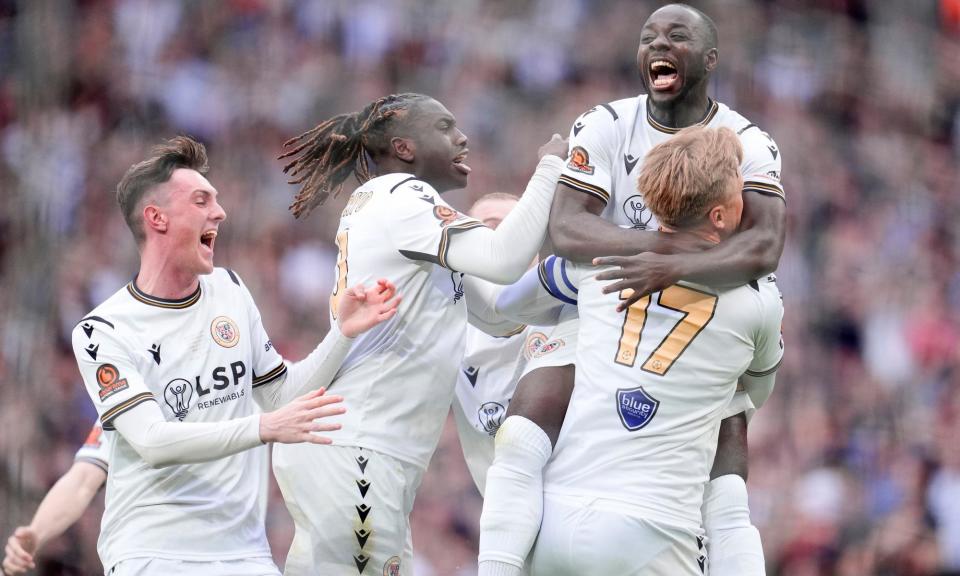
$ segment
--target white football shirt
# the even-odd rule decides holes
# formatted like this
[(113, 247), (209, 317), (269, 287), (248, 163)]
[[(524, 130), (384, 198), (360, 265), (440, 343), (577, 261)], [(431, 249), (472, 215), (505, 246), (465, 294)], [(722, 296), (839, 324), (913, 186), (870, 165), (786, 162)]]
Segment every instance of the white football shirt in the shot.
[(621, 500), (626, 510), (657, 521), (695, 530), (699, 529), (703, 486), (708, 481), (723, 413), (735, 392), (738, 377), (745, 372), (755, 375), (769, 374), (778, 368), (783, 352), (780, 330), (783, 308), (774, 275), (735, 289), (717, 290), (684, 282), (641, 299), (625, 312), (616, 312), (619, 294), (602, 294), (605, 283), (594, 278), (601, 269), (575, 265), (562, 260), (541, 269), (554, 277), (544, 285), (578, 298), (580, 329), (576, 360), (576, 383), (557, 446), (545, 470), (544, 492)]
[[(640, 229), (657, 229), (656, 219), (645, 205), (636, 185), (647, 153), (655, 146), (667, 140), (680, 130), (660, 125), (648, 112), (646, 94), (597, 106), (582, 114), (573, 124), (570, 134), (570, 155), (559, 181), (574, 189), (597, 197), (605, 203), (603, 218), (619, 225)], [(728, 127), (738, 134), (743, 150), (741, 173), (744, 183), (742, 189), (785, 198), (780, 182), (781, 160), (779, 149), (771, 137), (742, 116), (725, 105), (711, 100), (708, 112), (699, 124), (713, 128)]]
[[(197, 290), (187, 298), (175, 300), (156, 298), (142, 292), (132, 281), (81, 320), (72, 333), (73, 346), (83, 380), (106, 431), (114, 430), (113, 419), (142, 402), (156, 402), (168, 421), (214, 422), (247, 416), (259, 412), (252, 395), (253, 387), (274, 385), (287, 369), (262, 327), (260, 314), (246, 288), (234, 272), (217, 267), (211, 275), (201, 276)], [(266, 446), (209, 462), (151, 468), (118, 433), (111, 453), (104, 514), (98, 549), (106, 570), (124, 558), (147, 557), (202, 561), (271, 557), (265, 533), (261, 488), (266, 464)]]
[[(450, 236), (484, 225), (452, 209), (430, 185), (408, 174), (391, 174), (374, 178), (355, 190), (342, 214), (336, 240), (338, 247), (337, 280), (329, 309), (335, 319), (341, 292), (359, 283), (369, 286), (382, 277), (393, 281), (403, 298), (396, 316), (355, 338), (350, 352), (330, 387), (332, 393), (343, 396), (347, 413), (338, 419), (343, 429), (329, 433), (335, 445), (356, 446), (375, 450), (425, 469), (437, 443), (452, 400), (460, 362), (463, 357), (468, 316), (461, 274), (446, 267), (446, 256)], [(316, 447), (277, 446), (276, 453), (290, 456), (298, 450)], [(305, 470), (304, 474), (319, 474), (313, 470)]]

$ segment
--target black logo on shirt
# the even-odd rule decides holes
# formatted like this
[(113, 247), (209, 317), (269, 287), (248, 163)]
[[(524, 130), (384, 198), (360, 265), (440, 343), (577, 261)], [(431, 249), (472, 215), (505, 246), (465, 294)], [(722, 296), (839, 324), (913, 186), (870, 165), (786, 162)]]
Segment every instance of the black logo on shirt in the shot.
[(496, 435), (505, 414), (505, 410), (504, 406), (496, 402), (486, 402), (480, 406), (478, 412), (479, 422), (490, 436)]
[(189, 381), (181, 378), (177, 378), (168, 382), (164, 390), (164, 399), (174, 415), (182, 422), (189, 409), (193, 394), (193, 387)]
[(623, 203), (623, 210), (626, 218), (631, 224), (632, 228), (637, 229), (646, 230), (653, 216), (643, 203), (641, 195), (632, 195)]
[(626, 171), (628, 175), (630, 174), (637, 163), (639, 159), (632, 156), (634, 155), (630, 155), (624, 154), (624, 160)]
[(87, 337), (89, 338), (91, 337), (94, 330), (94, 328), (92, 324), (88, 323), (83, 323), (82, 328)]
[(574, 136), (578, 136), (579, 132), (586, 126), (579, 120), (574, 124), (573, 129)]
[(775, 146), (771, 145), (766, 146), (771, 153), (774, 160), (776, 160), (778, 156), (778, 150)]
[(96, 362), (99, 344), (95, 344), (91, 343), (85, 350), (92, 359)]
[(463, 370), (463, 372), (470, 383), (471, 387), (475, 387), (479, 372), (479, 368), (471, 366)]
[(464, 296), (463, 281), (463, 273), (451, 273), (451, 281), (453, 285), (454, 291), (454, 296), (453, 301), (455, 305)]
[(157, 365), (160, 365), (161, 361), (160, 353), (160, 349), (161, 345), (158, 343), (154, 343), (148, 351), (152, 356)]

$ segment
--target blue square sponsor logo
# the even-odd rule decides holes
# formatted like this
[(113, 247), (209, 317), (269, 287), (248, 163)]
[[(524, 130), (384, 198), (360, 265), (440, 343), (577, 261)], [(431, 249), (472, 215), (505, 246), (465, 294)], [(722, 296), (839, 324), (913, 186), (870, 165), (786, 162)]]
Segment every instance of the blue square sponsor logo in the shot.
[(624, 427), (630, 431), (635, 431), (644, 427), (652, 420), (656, 413), (660, 403), (644, 391), (642, 387), (629, 389), (617, 389), (617, 404), (618, 414)]

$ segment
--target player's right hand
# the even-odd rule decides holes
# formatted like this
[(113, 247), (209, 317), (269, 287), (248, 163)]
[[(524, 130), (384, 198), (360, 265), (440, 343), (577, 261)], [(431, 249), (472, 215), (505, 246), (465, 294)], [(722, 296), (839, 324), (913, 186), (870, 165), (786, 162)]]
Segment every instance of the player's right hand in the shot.
[(396, 286), (388, 280), (381, 278), (373, 288), (367, 288), (361, 284), (348, 289), (339, 303), (337, 320), (341, 331), (345, 336), (353, 338), (376, 325), (393, 317), (396, 313), (401, 300), (401, 296), (396, 296)]
[(5, 556), (2, 564), (3, 574), (9, 575), (22, 574), (36, 567), (33, 556), (37, 549), (38, 538), (34, 530), (24, 525), (16, 529), (14, 534), (9, 537), (5, 549)]
[(278, 410), (260, 415), (260, 437), (262, 442), (295, 443), (307, 442), (317, 444), (331, 444), (329, 438), (314, 433), (341, 429), (341, 425), (337, 423), (318, 422), (315, 420), (342, 414), (347, 410), (339, 403), (343, 401), (342, 396), (326, 396), (324, 387), (301, 396)]
[(555, 155), (566, 161), (568, 155), (569, 145), (568, 140), (564, 138), (559, 134), (555, 133), (548, 142), (539, 148), (538, 153), (538, 158), (542, 159), (545, 155)]

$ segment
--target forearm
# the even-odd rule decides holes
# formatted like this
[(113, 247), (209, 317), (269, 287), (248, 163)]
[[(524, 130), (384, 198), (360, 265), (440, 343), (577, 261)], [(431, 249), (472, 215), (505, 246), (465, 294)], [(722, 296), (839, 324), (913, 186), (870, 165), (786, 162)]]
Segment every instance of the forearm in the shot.
[(740, 383), (749, 396), (755, 408), (759, 410), (764, 404), (772, 393), (775, 385), (776, 373), (772, 373), (758, 376), (754, 376), (747, 373), (743, 374), (740, 378)]
[(52, 539), (60, 535), (80, 518), (106, 478), (105, 471), (93, 465), (85, 462), (76, 462), (66, 474), (57, 481), (44, 498), (30, 523), (30, 527), (36, 534), (39, 548)]
[(516, 321), (539, 326), (556, 325), (563, 303), (552, 295), (544, 288), (540, 279), (540, 266), (531, 269), (517, 282), (502, 289), (496, 302), (496, 309), (497, 313)]
[(159, 407), (154, 402), (145, 402), (125, 412), (114, 419), (116, 430), (149, 465), (155, 468), (173, 465), (203, 462), (222, 458), (263, 444), (260, 438), (260, 414), (218, 422), (205, 423), (189, 422), (169, 422), (165, 420)]
[[(549, 235), (557, 256), (563, 257), (575, 262), (588, 263), (594, 258), (604, 256), (628, 256), (643, 252), (657, 251), (658, 234), (653, 231), (645, 231), (622, 228), (589, 211), (584, 210), (572, 213), (558, 210), (559, 197), (553, 209), (549, 226)], [(564, 192), (564, 194), (580, 194), (577, 191)]]
[(327, 335), (307, 357), (300, 361), (289, 365), (285, 375), (273, 383), (254, 389), (254, 398), (265, 412), (280, 408), (305, 393), (324, 387), (329, 387), (339, 370), (351, 347), (353, 339), (342, 334), (335, 322)]
[(502, 337), (518, 332), (524, 324), (502, 314), (497, 309), (497, 301), (500, 295), (507, 286), (498, 285), (466, 274), (463, 278), (463, 287), (468, 310), (468, 321), (474, 327), (491, 336)]
[(533, 260), (541, 246), (546, 233), (547, 224), (556, 184), (564, 162), (559, 157), (548, 155), (542, 158), (521, 199), (517, 205), (495, 230), (481, 227), (472, 229), (450, 237), (446, 261), (450, 268), (499, 284), (509, 284), (520, 278)]
[(784, 245), (771, 231), (760, 228), (752, 228), (738, 233), (714, 248), (703, 252), (686, 254), (674, 257), (678, 279), (719, 287), (742, 285), (775, 271)]

